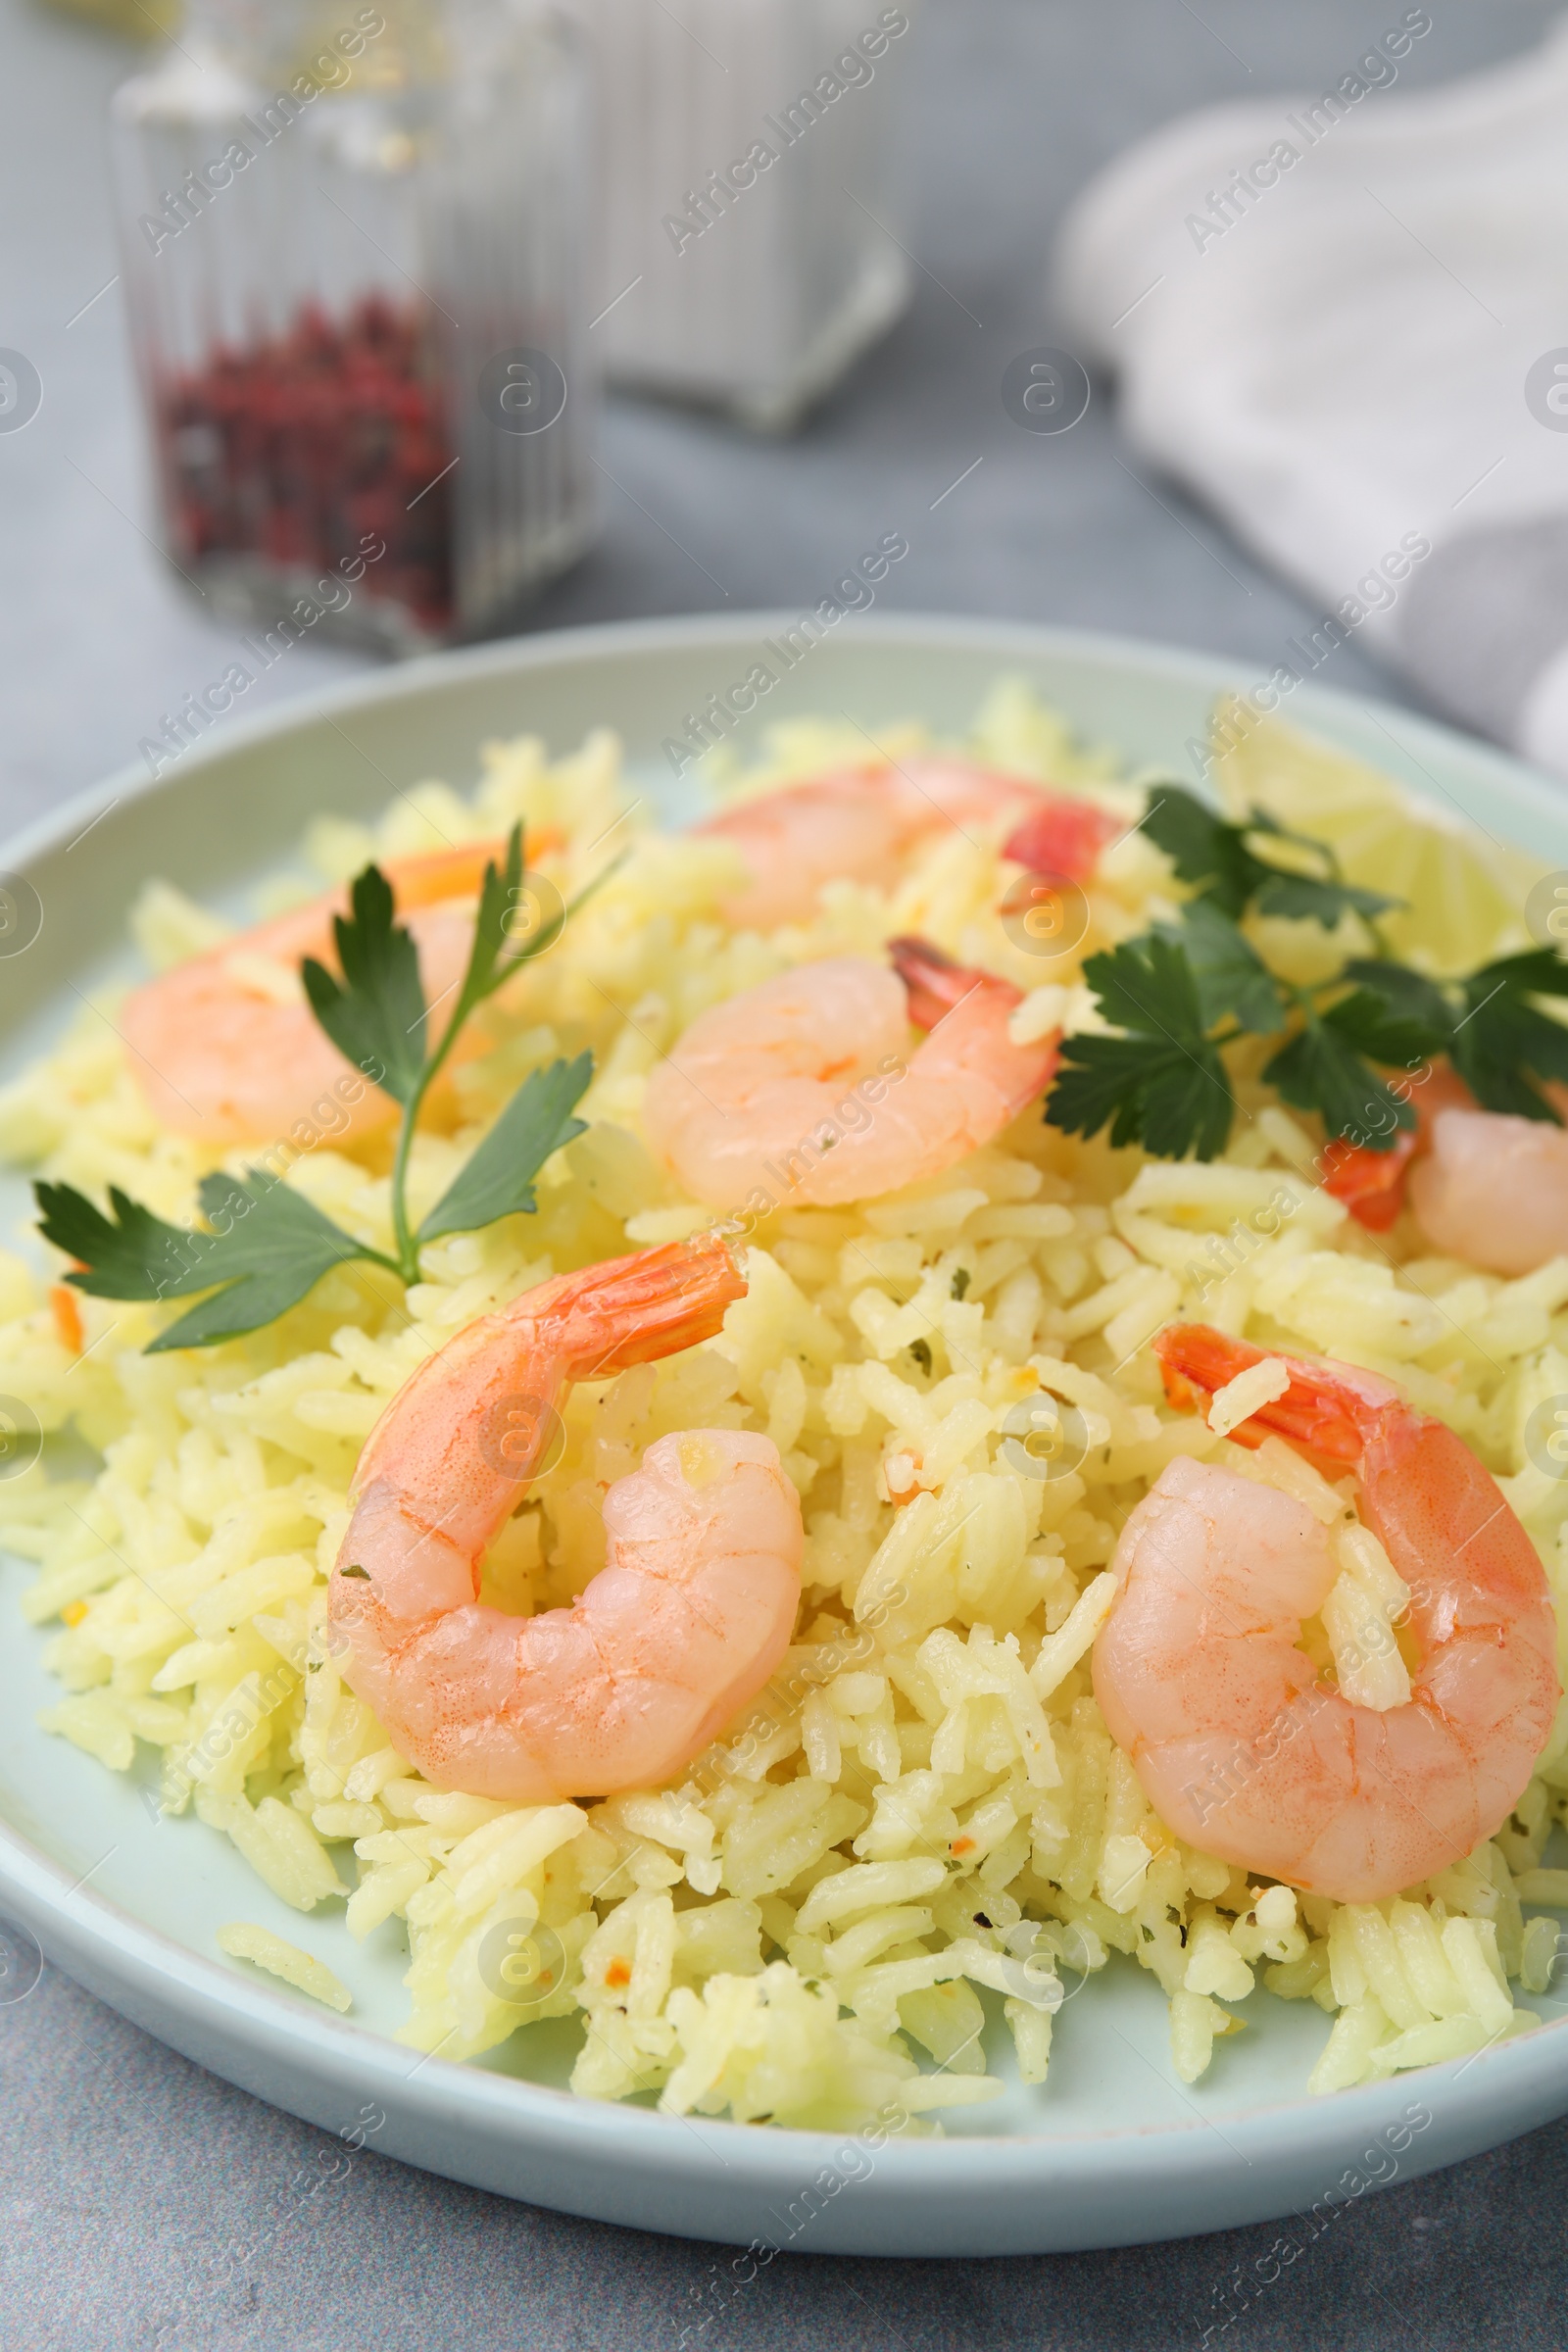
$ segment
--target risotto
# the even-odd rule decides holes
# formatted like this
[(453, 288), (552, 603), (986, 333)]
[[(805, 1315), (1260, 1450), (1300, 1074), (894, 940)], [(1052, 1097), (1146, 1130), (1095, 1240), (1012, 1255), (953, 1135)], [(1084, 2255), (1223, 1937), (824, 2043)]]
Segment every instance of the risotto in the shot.
[[(606, 734), (558, 760), (533, 739), (487, 747), (472, 796), (425, 783), (371, 828), (322, 818), (304, 845), (314, 873), (336, 883), (377, 859), (492, 837), (519, 818), (560, 841), (551, 867), (565, 895), (599, 869), (612, 831), (630, 851), (546, 953), (486, 1008), (483, 1041), (412, 1155), (415, 1206), (433, 1203), (528, 1071), (588, 1048), (596, 1060), (579, 1134), (541, 1170), (537, 1211), (432, 1243), (408, 1293), (344, 1265), (270, 1327), (216, 1347), (145, 1354), (170, 1309), (67, 1290), (35, 1251), (0, 1258), (0, 1386), (96, 1450), (96, 1476), (68, 1477), (51, 1455), (0, 1486), (2, 1540), (38, 1571), (22, 1601), (62, 1690), (44, 1725), (232, 1844), (299, 1922), (299, 1944), (238, 1922), (221, 1948), (340, 2009), (353, 1995), (310, 1951), (309, 1914), (343, 1903), (352, 1934), (408, 1950), (409, 2044), (469, 2058), (551, 2017), (582, 2026), (572, 2087), (597, 2099), (655, 2093), (662, 2109), (839, 2130), (894, 2114), (913, 2127), (997, 2094), (1004, 2035), (1023, 2082), (1048, 2087), (1053, 2034), (1070, 2034), (1102, 1969), (1136, 1963), (1165, 1992), (1178, 2078), (1203, 2076), (1255, 1985), (1325, 2012), (1318, 2092), (1473, 2050), (1538, 2022), (1516, 1998), (1549, 1986), (1568, 1874), (1541, 1867), (1568, 1797), (1568, 1719), (1563, 1712), (1512, 1815), (1469, 1857), (1384, 1902), (1340, 1903), (1256, 1877), (1181, 1839), (1157, 1818), (1093, 1695), (1090, 1652), (1114, 1597), (1117, 1536), (1161, 1470), (1180, 1455), (1224, 1464), (1344, 1521), (1346, 1498), (1277, 1437), (1249, 1450), (1227, 1433), (1273, 1391), (1267, 1366), (1228, 1389), (1210, 1421), (1169, 1408), (1151, 1340), (1174, 1319), (1202, 1320), (1272, 1351), (1324, 1352), (1384, 1376), (1477, 1449), (1563, 1592), (1568, 1489), (1525, 1456), (1531, 1413), (1568, 1392), (1568, 1259), (1510, 1281), (1432, 1253), (1408, 1220), (1373, 1237), (1321, 1182), (1322, 1135), (1243, 1068), (1240, 1121), (1222, 1158), (1160, 1162), (1047, 1126), (1035, 1102), (995, 1142), (928, 1181), (843, 1207), (778, 1197), (744, 1220), (747, 1290), (710, 1343), (569, 1392), (559, 1454), (487, 1556), (482, 1598), (521, 1615), (569, 1602), (605, 1563), (604, 1494), (662, 1436), (698, 1426), (764, 1434), (777, 1448), (806, 1523), (802, 1604), (792, 1642), (767, 1688), (672, 1785), (597, 1800), (517, 1805), (433, 1788), (347, 1687), (325, 1613), (360, 1447), (402, 1384), (459, 1330), (556, 1275), (710, 1227), (642, 1129), (649, 1074), (700, 1012), (788, 968), (913, 933), (1016, 984), (1015, 1040), (1102, 1028), (1080, 959), (1175, 910), (1171, 865), (1138, 827), (1148, 792), (1008, 683), (980, 711), (966, 754), (1069, 788), (1114, 820), (1076, 951), (1051, 960), (1002, 911), (1000, 853), (952, 826), (920, 838), (880, 884), (829, 880), (808, 923), (737, 929), (718, 910), (738, 879), (731, 843), (654, 830)], [(211, 1168), (243, 1169), (156, 1123), (103, 999), (0, 1100), (0, 1150), (100, 1200), (110, 1186), (182, 1223)], [(278, 1142), (289, 1185), (358, 1237), (391, 1248), (389, 1149), (326, 1096)], [(804, 723), (777, 732), (766, 766), (714, 780), (742, 796), (867, 755), (859, 730)], [(136, 943), (160, 970), (213, 943), (222, 927), (172, 889), (149, 885), (134, 914)], [(1336, 762), (1324, 797), (1348, 845), (1389, 824), (1394, 789)], [(1515, 893), (1475, 865), (1464, 917), (1494, 954), (1524, 941)], [(1269, 728), (1221, 753), (1218, 777), (1248, 761), (1248, 793), (1313, 757)], [(1049, 1396), (1082, 1434), (1069, 1459), (1030, 1450), (1031, 1401)], [(1398, 809), (1428, 862), (1480, 856)], [(1311, 955), (1310, 925), (1278, 920), (1279, 955)], [(900, 757), (929, 740), (910, 725), (878, 739)]]

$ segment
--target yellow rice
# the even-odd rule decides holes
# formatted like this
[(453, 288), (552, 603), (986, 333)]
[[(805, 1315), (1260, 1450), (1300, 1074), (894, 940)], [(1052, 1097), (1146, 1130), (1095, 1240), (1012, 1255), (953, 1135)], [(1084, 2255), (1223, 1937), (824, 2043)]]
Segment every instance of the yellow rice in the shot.
[[(96, 1479), (61, 1480), (45, 1462), (0, 1486), (0, 1535), (39, 1569), (24, 1603), (63, 1689), (44, 1723), (115, 1771), (157, 1774), (166, 1811), (192, 1811), (296, 1911), (345, 1902), (351, 1932), (409, 1951), (407, 2041), (451, 2058), (483, 2053), (538, 2017), (581, 2017), (575, 2089), (605, 2099), (654, 2091), (664, 2109), (847, 2130), (891, 2113), (915, 2127), (1000, 2090), (980, 1990), (998, 1994), (1025, 2083), (1047, 2082), (1058, 1990), (1126, 1953), (1166, 1992), (1175, 2073), (1195, 2082), (1258, 1982), (1334, 2019), (1310, 2083), (1322, 2091), (1474, 2049), (1536, 2021), (1513, 1994), (1547, 1987), (1557, 1930), (1520, 1906), (1568, 1896), (1568, 1876), (1539, 1866), (1568, 1798), (1568, 1716), (1509, 1823), (1469, 1860), (1393, 1903), (1342, 1906), (1262, 1883), (1178, 1841), (1152, 1814), (1090, 1695), (1089, 1656), (1119, 1527), (1166, 1460), (1195, 1452), (1293, 1488), (1339, 1524), (1346, 1572), (1320, 1637), (1352, 1691), (1403, 1671), (1386, 1629), (1398, 1601), (1344, 1502), (1277, 1440), (1254, 1456), (1166, 1406), (1147, 1340), (1171, 1316), (1198, 1315), (1276, 1348), (1324, 1350), (1388, 1374), (1478, 1447), (1563, 1588), (1566, 1489), (1525, 1463), (1521, 1431), (1537, 1402), (1568, 1392), (1568, 1260), (1509, 1283), (1366, 1236), (1312, 1180), (1313, 1138), (1253, 1088), (1224, 1162), (1168, 1166), (1067, 1141), (1030, 1110), (1001, 1142), (934, 1181), (851, 1210), (780, 1205), (752, 1235), (749, 1293), (710, 1346), (572, 1394), (566, 1452), (494, 1548), (484, 1596), (525, 1612), (568, 1601), (603, 1560), (600, 1495), (657, 1435), (695, 1424), (762, 1430), (778, 1445), (807, 1518), (805, 1592), (795, 1643), (768, 1691), (674, 1788), (599, 1802), (515, 1807), (429, 1788), (339, 1680), (322, 1627), (358, 1447), (409, 1372), (457, 1328), (556, 1272), (693, 1231), (708, 1219), (648, 1154), (638, 1125), (647, 1071), (701, 1008), (792, 963), (915, 931), (1036, 991), (1042, 966), (1003, 933), (995, 853), (954, 830), (928, 843), (887, 888), (831, 884), (814, 922), (767, 937), (731, 934), (715, 909), (737, 872), (727, 848), (639, 830), (640, 808), (615, 835), (632, 853), (557, 947), (493, 1010), (494, 1051), (459, 1073), (461, 1129), (417, 1144), (413, 1191), (428, 1203), (530, 1067), (589, 1045), (598, 1058), (585, 1134), (545, 1169), (539, 1212), (430, 1249), (427, 1281), (392, 1304), (384, 1276), (340, 1270), (276, 1327), (218, 1349), (145, 1356), (169, 1309), (82, 1298), (83, 1357), (57, 1329), (38, 1251), (0, 1258), (0, 1386), (101, 1451)], [(0, 1100), (0, 1151), (100, 1197), (109, 1183), (183, 1221), (211, 1156), (153, 1126), (103, 1001)], [(337, 880), (378, 857), (492, 834), (519, 816), (566, 834), (564, 888), (596, 871), (626, 802), (615, 742), (604, 734), (554, 765), (535, 740), (487, 747), (473, 797), (424, 784), (372, 828), (323, 819), (306, 844), (316, 873)], [(1013, 685), (997, 688), (965, 749), (1098, 798), (1131, 823), (1145, 797)], [(358, 1234), (389, 1246), (385, 1145), (335, 1149), (328, 1102), (288, 1138), (289, 1181)], [(1136, 831), (1106, 858), (1084, 954), (1170, 909), (1166, 864)], [(1077, 1473), (1047, 1481), (1019, 1470), (1004, 1424), (1042, 1390), (1081, 1411), (1092, 1448)], [(150, 887), (135, 918), (139, 945), (161, 966), (209, 942), (220, 928), (172, 890)], [(745, 791), (867, 751), (860, 732), (815, 724), (784, 728)], [(1075, 972), (1058, 966), (1014, 1017), (1019, 1037), (1094, 1018)], [(333, 2000), (330, 1973), (269, 1931), (236, 1926), (224, 1945)], [(501, 1936), (543, 1968), (521, 1997), (486, 1959)], [(1268, 1366), (1226, 1403), (1232, 1425), (1270, 1390)], [(885, 733), (894, 751), (927, 740), (913, 725)]]

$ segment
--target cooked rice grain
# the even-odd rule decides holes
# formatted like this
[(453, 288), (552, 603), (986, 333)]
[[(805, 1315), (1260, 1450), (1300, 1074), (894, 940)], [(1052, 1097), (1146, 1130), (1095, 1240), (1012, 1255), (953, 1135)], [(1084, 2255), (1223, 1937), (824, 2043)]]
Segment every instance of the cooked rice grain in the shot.
[[(45, 1724), (118, 1772), (153, 1754), (163, 1809), (226, 1835), (280, 1902), (300, 1911), (343, 1900), (356, 1936), (409, 1941), (412, 2045), (474, 2057), (542, 2016), (583, 2019), (575, 2088), (599, 2098), (656, 2093), (665, 2110), (835, 2129), (933, 2130), (942, 2110), (994, 2097), (983, 1993), (1000, 2002), (1024, 2082), (1047, 2082), (1052, 2040), (1090, 2013), (1061, 1997), (1120, 1952), (1155, 1977), (1169, 2000), (1175, 2073), (1197, 2081), (1256, 1982), (1335, 2018), (1311, 2083), (1322, 2091), (1471, 2050), (1533, 2022), (1508, 1987), (1546, 1988), (1556, 1931), (1520, 1908), (1568, 1895), (1568, 1875), (1539, 1867), (1568, 1799), (1568, 1712), (1515, 1815), (1475, 1857), (1390, 1904), (1342, 1906), (1263, 1884), (1177, 1841), (1152, 1812), (1091, 1696), (1088, 1651), (1112, 1595), (1105, 1570), (1126, 1514), (1172, 1456), (1196, 1452), (1284, 1487), (1344, 1529), (1345, 1499), (1277, 1440), (1251, 1454), (1165, 1406), (1147, 1338), (1171, 1314), (1202, 1315), (1272, 1349), (1324, 1349), (1387, 1374), (1482, 1449), (1563, 1591), (1565, 1491), (1524, 1462), (1521, 1433), (1534, 1404), (1568, 1389), (1568, 1262), (1509, 1284), (1446, 1260), (1397, 1266), (1310, 1180), (1311, 1137), (1276, 1105), (1261, 1106), (1222, 1164), (1163, 1166), (1070, 1143), (1028, 1113), (1005, 1139), (936, 1182), (857, 1209), (782, 1208), (758, 1232), (749, 1292), (714, 1344), (572, 1394), (565, 1453), (486, 1563), (484, 1597), (525, 1611), (566, 1602), (603, 1562), (600, 1494), (659, 1436), (694, 1423), (767, 1431), (801, 1494), (808, 1533), (799, 1635), (767, 1692), (671, 1790), (527, 1808), (435, 1790), (405, 1766), (324, 1644), (325, 1590), (359, 1446), (389, 1397), (450, 1332), (556, 1272), (694, 1230), (707, 1217), (651, 1158), (638, 1130), (646, 1073), (697, 1011), (789, 964), (915, 930), (1032, 988), (1039, 969), (1001, 930), (997, 858), (957, 834), (927, 846), (887, 889), (832, 884), (813, 924), (735, 937), (717, 916), (732, 854), (635, 830), (628, 860), (492, 1016), (490, 1052), (457, 1073), (459, 1128), (417, 1144), (414, 1192), (432, 1200), (528, 1068), (591, 1046), (590, 1130), (544, 1170), (538, 1215), (438, 1243), (401, 1312), (354, 1268), (334, 1273), (277, 1327), (218, 1349), (147, 1358), (165, 1309), (82, 1298), (79, 1355), (29, 1261), (0, 1257), (0, 1384), (101, 1451), (97, 1477), (68, 1482), (43, 1463), (0, 1486), (0, 1534), (38, 1573), (21, 1605), (30, 1622), (60, 1621), (47, 1659), (64, 1691)], [(0, 1149), (42, 1173), (187, 1217), (204, 1155), (152, 1124), (102, 1004), (0, 1098)], [(425, 784), (373, 828), (322, 819), (308, 844), (318, 873), (337, 880), (376, 857), (492, 834), (520, 816), (563, 833), (562, 888), (587, 880), (624, 805), (615, 745), (605, 735), (554, 764), (535, 741), (489, 747), (473, 800)], [(1021, 770), (1075, 783), (1132, 818), (1142, 799), (1014, 685), (993, 694), (968, 748)], [(327, 1121), (296, 1159), (289, 1181), (368, 1240), (389, 1242), (385, 1152), (336, 1150)], [(1046, 1482), (1004, 1453), (1008, 1414), (1042, 1390), (1080, 1410), (1092, 1443), (1077, 1470)], [(1090, 951), (1163, 909), (1164, 863), (1133, 833), (1091, 892)], [(167, 964), (215, 937), (213, 918), (157, 885), (136, 916), (144, 952)], [(796, 723), (745, 789), (865, 753), (858, 730)], [(501, 1931), (552, 1955), (521, 2003), (484, 1956)], [(316, 1963), (259, 1928), (224, 1944), (317, 1993)], [(1070, 975), (1020, 1008), (1024, 1032), (1093, 1018)], [(1394, 1604), (1370, 1553), (1344, 1553), (1348, 1614)]]

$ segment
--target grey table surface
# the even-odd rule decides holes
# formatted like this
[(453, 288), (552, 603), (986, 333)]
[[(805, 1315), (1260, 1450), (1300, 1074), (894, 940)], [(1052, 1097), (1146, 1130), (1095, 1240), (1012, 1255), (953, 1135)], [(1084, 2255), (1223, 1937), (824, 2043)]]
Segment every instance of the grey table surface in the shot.
[[(1054, 222), (1088, 172), (1129, 140), (1194, 104), (1337, 79), (1398, 11), (1348, 0), (931, 0), (907, 54), (917, 123), (908, 239), (920, 269), (908, 315), (793, 441), (771, 444), (669, 408), (613, 404), (601, 452), (612, 485), (598, 549), (541, 602), (530, 625), (813, 601), (870, 532), (904, 529), (912, 553), (885, 584), (887, 606), (1100, 626), (1226, 653), (1250, 669), (1315, 615), (1165, 482), (1144, 478), (1118, 440), (1104, 398), (1059, 441), (1017, 431), (998, 399), (1006, 360), (1051, 335), (1043, 267)], [(274, 2348), (670, 2347), (701, 2314), (718, 2248), (576, 2221), (456, 2186), (365, 2152), (323, 2188), (318, 2133), (181, 2061), (48, 1968), (28, 1998), (0, 2010), (0, 2343), (7, 2347)], [(223, 666), (229, 642), (157, 560), (112, 241), (103, 124), (106, 96), (133, 61), (129, 50), (23, 0), (0, 0), (0, 342), (29, 355), (45, 385), (38, 418), (0, 444), (0, 835), (129, 760), (158, 713)], [(1360, 2203), (1224, 2330), (1236, 2345), (1561, 2345), (1568, 2121), (1491, 2155)], [(891, 2352), (962, 2345), (1135, 2348), (1200, 2344), (1234, 2275), (1266, 2258), (1277, 2231), (1268, 2226), (1171, 2245), (1066, 2257), (919, 2264), (783, 2255), (699, 2339), (707, 2352), (831, 2345)], [(1403, 71), (1408, 86), (1444, 78), (1530, 46), (1557, 12), (1542, 0), (1493, 0), (1488, 8), (1444, 6)], [(257, 687), (252, 706), (359, 668), (357, 657), (303, 643)], [(1332, 683), (1409, 700), (1350, 644), (1333, 654)]]

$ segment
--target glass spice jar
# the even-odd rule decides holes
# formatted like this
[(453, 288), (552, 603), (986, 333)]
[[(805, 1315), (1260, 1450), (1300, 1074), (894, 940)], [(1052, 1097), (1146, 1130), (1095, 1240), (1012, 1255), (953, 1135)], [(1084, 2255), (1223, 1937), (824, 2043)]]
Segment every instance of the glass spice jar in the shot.
[(758, 430), (790, 428), (895, 318), (907, 301), (912, 273), (902, 236), (900, 126), (911, 78), (913, 0), (571, 0), (595, 40), (604, 116), (604, 257), (595, 332), (611, 376), (633, 387), (722, 407)]
[(597, 510), (590, 451), (597, 398), (586, 329), (591, 160), (587, 64), (578, 28), (549, 6), (513, 0), (194, 0), (176, 49), (116, 94), (114, 127), (125, 290), (151, 431), (165, 543), (171, 563), (227, 617), (264, 627), (284, 617), (398, 655), (483, 632), (586, 546)]

